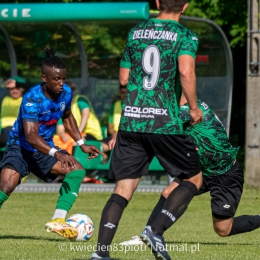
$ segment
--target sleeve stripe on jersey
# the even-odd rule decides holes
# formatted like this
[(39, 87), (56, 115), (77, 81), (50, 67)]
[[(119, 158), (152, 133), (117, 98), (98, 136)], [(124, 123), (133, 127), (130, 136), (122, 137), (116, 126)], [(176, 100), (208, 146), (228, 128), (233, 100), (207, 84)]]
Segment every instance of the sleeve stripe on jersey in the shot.
[(127, 69), (131, 68), (131, 63), (129, 62), (121, 61), (120, 63), (120, 67), (127, 68)]
[(33, 118), (24, 118), (21, 120), (28, 122), (34, 122), (38, 123), (38, 120)]
[(180, 53), (179, 51), (178, 57), (180, 57), (182, 55), (187, 55), (191, 56), (195, 59), (196, 58), (196, 54), (192, 52), (186, 51), (181, 51)]

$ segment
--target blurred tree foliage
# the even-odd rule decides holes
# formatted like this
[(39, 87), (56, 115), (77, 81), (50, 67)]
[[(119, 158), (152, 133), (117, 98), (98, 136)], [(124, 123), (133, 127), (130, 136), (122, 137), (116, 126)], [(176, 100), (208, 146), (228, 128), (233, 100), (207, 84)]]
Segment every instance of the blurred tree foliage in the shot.
[[(234, 63), (234, 86), (232, 107), (231, 126), (230, 136), (233, 143), (233, 145), (242, 147), (239, 160), (243, 163), (245, 135), (245, 127), (240, 127), (245, 125), (245, 108), (246, 86), (246, 44), (247, 22), (247, 1), (241, 0), (225, 1), (227, 0), (190, 0), (188, 9), (186, 10), (185, 15), (210, 19), (217, 23), (223, 30), (230, 44), (232, 51)], [(96, 41), (95, 46), (98, 42), (99, 46), (106, 46), (108, 53), (113, 53), (116, 58), (120, 57), (119, 51), (121, 53), (124, 40), (121, 38), (111, 40), (109, 34), (103, 38), (104, 42)], [(41, 2), (58, 3), (63, 2), (67, 3), (74, 2), (140, 2), (140, 0), (105, 0), (101, 1), (89, 0), (47, 0), (43, 1), (27, 0), (1, 0), (1, 3), (34, 3)], [(91, 41), (90, 41), (83, 43), (87, 45), (90, 44), (91, 46), (85, 46), (88, 50), (90, 57), (92, 52), (93, 61), (96, 54)], [(150, 9), (154, 10), (156, 9), (155, 0), (144, 0), (143, 2), (149, 1)], [(106, 28), (104, 27), (99, 30), (104, 35)]]
[(217, 23), (220, 27), (221, 26), (226, 35), (229, 40), (231, 47), (241, 46), (245, 46), (246, 42), (247, 22), (247, 1), (241, 0), (228, 1), (224, 0), (207, 0), (199, 1), (191, 0), (187, 12), (188, 15), (196, 16), (210, 19)]
[[(189, 6), (186, 11), (185, 15), (193, 16), (198, 17), (210, 19), (217, 23), (222, 28), (226, 35), (229, 41), (232, 48), (238, 46), (245, 46), (247, 27), (247, 1), (243, 0), (235, 0), (231, 1), (221, 0), (202, 0), (198, 1), (194, 0), (189, 0)], [(98, 0), (35, 0), (1, 0), (1, 3), (42, 3), (46, 2), (53, 3), (59, 3), (63, 2), (65, 3), (80, 2), (84, 3), (95, 2), (149, 2), (150, 8), (156, 10), (155, 0), (142, 1), (120, 0), (104, 0), (106, 1)]]
[[(247, 29), (247, 1), (241, 0), (225, 1), (227, 0), (202, 0), (198, 1), (194, 0), (190, 0), (188, 9), (186, 11), (185, 15), (211, 19), (212, 20), (222, 27), (223, 30), (227, 36), (231, 47), (241, 46), (245, 46), (246, 37), (245, 37)], [(34, 3), (41, 2), (58, 3), (62, 2), (66, 3), (77, 2), (140, 2), (140, 0), (105, 0), (101, 1), (93, 0), (48, 0), (42, 1), (38, 0), (1, 0), (1, 3)], [(150, 8), (155, 10), (156, 8), (155, 0), (145, 0), (142, 2), (149, 2)]]

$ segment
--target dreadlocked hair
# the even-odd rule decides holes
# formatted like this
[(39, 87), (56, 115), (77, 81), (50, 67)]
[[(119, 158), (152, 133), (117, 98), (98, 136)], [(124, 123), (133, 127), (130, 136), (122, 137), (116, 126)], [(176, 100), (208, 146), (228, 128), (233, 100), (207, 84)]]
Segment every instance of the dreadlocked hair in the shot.
[(66, 68), (65, 64), (64, 64), (63, 60), (56, 56), (55, 57), (55, 52), (53, 48), (51, 47), (45, 49), (45, 53), (46, 55), (42, 62), (42, 71), (43, 73), (44, 66), (59, 68)]

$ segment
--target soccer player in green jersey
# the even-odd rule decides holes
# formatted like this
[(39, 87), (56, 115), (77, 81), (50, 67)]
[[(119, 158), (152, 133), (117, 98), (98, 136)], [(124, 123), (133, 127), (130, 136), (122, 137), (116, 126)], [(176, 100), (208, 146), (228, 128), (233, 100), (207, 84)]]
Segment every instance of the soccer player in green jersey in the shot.
[[(203, 177), (203, 183), (197, 195), (200, 195), (206, 192), (210, 192), (211, 198), (211, 205), (213, 225), (215, 231), (220, 237), (230, 236), (255, 230), (260, 227), (260, 215), (245, 215), (234, 217), (235, 213), (237, 209), (242, 195), (244, 179), (243, 171), (239, 163), (236, 159), (238, 148), (234, 148), (230, 143), (224, 127), (222, 123), (216, 115), (208, 106), (205, 102), (198, 101), (198, 106), (203, 110), (203, 119), (201, 123), (196, 125), (188, 125), (185, 132), (189, 135), (193, 137), (195, 143), (198, 150)], [(151, 215), (146, 226), (154, 226), (159, 219), (157, 217), (163, 208), (164, 203), (169, 195), (180, 183), (174, 180), (163, 190), (160, 198)], [(189, 107), (184, 96), (181, 97), (180, 117), (184, 123), (190, 122)], [(134, 236), (131, 240), (120, 243), (123, 245), (131, 245), (142, 244), (142, 240)]]
[[(170, 259), (164, 245), (163, 232), (172, 225), (184, 213), (193, 197), (202, 184), (202, 175), (197, 151), (192, 138), (184, 133), (182, 123), (179, 117), (179, 101), (175, 95), (183, 91), (188, 101), (190, 109), (189, 113), (193, 124), (201, 123), (202, 110), (197, 107), (196, 88), (195, 59), (198, 46), (198, 40), (197, 35), (179, 23), (180, 16), (188, 6), (187, 0), (155, 0), (160, 13), (157, 18), (140, 23), (130, 30), (125, 48), (120, 64), (119, 80), (121, 85), (127, 85), (127, 94), (122, 106), (122, 115), (110, 166), (109, 177), (116, 180), (116, 186), (114, 192), (109, 199), (103, 210), (100, 225), (96, 252), (92, 254), (91, 260), (101, 259), (106, 260), (110, 259), (108, 250), (116, 231), (123, 212), (131, 198), (142, 176), (148, 174), (148, 166), (155, 155), (163, 167), (171, 176), (183, 179), (182, 183), (169, 195), (159, 216), (160, 220), (158, 225), (146, 229), (143, 233), (144, 239), (151, 248), (157, 258)], [(158, 241), (163, 247), (157, 247)]]
[[(244, 179), (244, 175), (243, 170), (236, 158), (238, 152), (238, 148), (234, 148), (230, 143), (224, 127), (222, 123), (213, 111), (209, 108), (207, 104), (198, 100), (198, 106), (203, 110), (203, 119), (201, 123), (196, 125), (190, 125), (185, 129), (186, 134), (192, 136), (198, 150), (203, 177), (203, 183), (197, 195), (200, 195), (209, 191), (211, 196), (211, 205), (213, 225), (215, 232), (220, 236), (224, 237), (251, 231), (260, 227), (260, 215), (253, 216), (245, 215), (234, 217), (235, 213), (237, 209), (242, 195)], [(173, 189), (177, 187), (179, 183), (173, 182), (163, 190), (162, 195), (158, 203), (150, 217), (147, 225), (151, 225), (157, 219), (156, 216), (161, 209), (164, 202)], [(185, 124), (190, 120), (189, 111), (189, 107), (184, 96), (181, 97), (180, 117)]]

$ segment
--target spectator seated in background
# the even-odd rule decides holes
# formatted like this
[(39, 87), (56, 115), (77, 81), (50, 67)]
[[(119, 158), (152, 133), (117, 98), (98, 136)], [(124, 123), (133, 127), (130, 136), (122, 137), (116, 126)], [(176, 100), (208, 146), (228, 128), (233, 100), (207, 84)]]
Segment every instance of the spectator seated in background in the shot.
[(9, 134), (16, 119), (17, 118), (24, 90), (23, 86), (27, 83), (26, 82), (23, 78), (16, 76), (12, 78), (11, 78), (6, 81), (4, 85), (9, 91), (9, 95), (3, 98), (2, 102), (1, 103), (1, 119), (0, 117), (1, 122), (1, 126), (0, 143), (0, 147), (4, 147), (9, 137)]
[(26, 80), (25, 79), (18, 76), (14, 76), (10, 79), (12, 79), (16, 81), (16, 88), (23, 88), (25, 92), (35, 85), (35, 84), (30, 82), (26, 82)]
[[(76, 121), (80, 131), (84, 140), (99, 140), (101, 141), (103, 137), (100, 123), (98, 119), (90, 102), (86, 96), (76, 94), (76, 85), (69, 81), (64, 82), (72, 89), (73, 93), (73, 102), (71, 108), (72, 113)], [(73, 153), (73, 148), (76, 144), (70, 136), (66, 132), (61, 119), (57, 122), (56, 130), (56, 134), (54, 137), (54, 141), (55, 145), (60, 147), (60, 148), (65, 150), (71, 154)]]
[(110, 109), (109, 113), (108, 126), (108, 137), (107, 137), (102, 140), (102, 144), (104, 152), (105, 153), (104, 160), (107, 160), (109, 155), (110, 150), (108, 144), (109, 141), (114, 137), (116, 137), (118, 130), (121, 116), (122, 110), (122, 103), (126, 96), (127, 91), (126, 86), (120, 85), (119, 88), (119, 95), (120, 99), (115, 102)]

